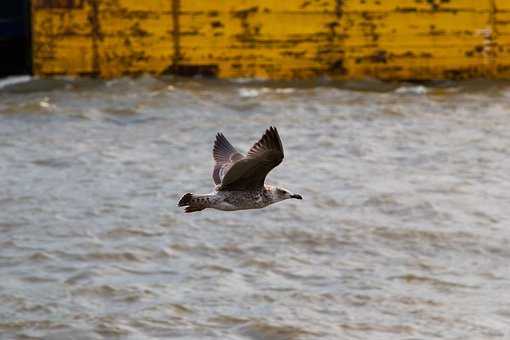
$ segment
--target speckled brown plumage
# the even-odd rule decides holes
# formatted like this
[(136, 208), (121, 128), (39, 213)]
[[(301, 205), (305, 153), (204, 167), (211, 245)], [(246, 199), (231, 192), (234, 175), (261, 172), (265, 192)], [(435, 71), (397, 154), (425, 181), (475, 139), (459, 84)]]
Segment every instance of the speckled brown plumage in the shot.
[(264, 185), (265, 179), (268, 173), (283, 161), (284, 153), (281, 140), (276, 127), (269, 127), (259, 141), (255, 143), (244, 157), (226, 138), (222, 133), (218, 133), (213, 148), (213, 157), (215, 161), (212, 177), (216, 187), (213, 193), (202, 195), (187, 193), (180, 200), (177, 206), (186, 207), (185, 212), (193, 212), (202, 210), (206, 208), (212, 208), (222, 210), (240, 210), (261, 208), (285, 199), (294, 198), (301, 199), (300, 195), (292, 194), (285, 189)]

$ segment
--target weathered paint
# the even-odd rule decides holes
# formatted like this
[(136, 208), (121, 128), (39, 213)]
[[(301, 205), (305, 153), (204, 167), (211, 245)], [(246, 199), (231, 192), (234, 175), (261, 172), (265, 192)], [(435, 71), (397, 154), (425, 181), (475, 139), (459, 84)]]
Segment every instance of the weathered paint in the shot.
[(510, 78), (510, 1), (502, 0), (230, 0), (205, 1), (183, 0), (33, 0), (33, 39), (34, 71), (38, 74), (95, 74), (106, 77), (147, 72), (159, 74), (165, 72), (183, 74), (201, 73), (225, 78), (234, 77), (252, 77), (276, 79), (299, 79), (323, 76), (340, 79), (375, 77), (383, 79), (452, 79), (478, 77)]
[(112, 0), (108, 1), (92, 0), (33, 0), (33, 40), (34, 72), (38, 74), (96, 74), (106, 77), (147, 72), (160, 73), (171, 63), (173, 54), (172, 21), (171, 1), (157, 0), (140, 1), (136, 0)]

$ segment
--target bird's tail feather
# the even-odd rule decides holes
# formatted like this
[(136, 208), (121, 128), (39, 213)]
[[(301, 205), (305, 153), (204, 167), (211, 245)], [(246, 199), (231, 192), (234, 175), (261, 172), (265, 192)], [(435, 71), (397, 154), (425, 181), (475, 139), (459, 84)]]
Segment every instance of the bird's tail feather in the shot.
[(196, 197), (191, 193), (187, 193), (179, 200), (178, 205), (180, 207), (186, 207), (184, 212), (188, 213), (200, 211), (206, 208), (201, 202), (201, 200)]
[(190, 204), (193, 197), (193, 194), (191, 193), (186, 193), (186, 194), (182, 196), (178, 203), (178, 206), (181, 207), (186, 206)]
[(184, 213), (188, 213), (200, 211), (206, 208), (202, 206), (189, 206), (187, 207), (186, 207), (184, 211), (186, 212)]

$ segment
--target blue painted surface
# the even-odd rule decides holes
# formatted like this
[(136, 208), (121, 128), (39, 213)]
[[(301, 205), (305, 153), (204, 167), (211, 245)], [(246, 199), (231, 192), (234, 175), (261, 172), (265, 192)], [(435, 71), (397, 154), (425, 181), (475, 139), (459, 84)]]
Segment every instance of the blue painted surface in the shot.
[(5, 39), (10, 39), (23, 38), (25, 34), (25, 30), (23, 18), (14, 18), (12, 19), (0, 19), (0, 38)]

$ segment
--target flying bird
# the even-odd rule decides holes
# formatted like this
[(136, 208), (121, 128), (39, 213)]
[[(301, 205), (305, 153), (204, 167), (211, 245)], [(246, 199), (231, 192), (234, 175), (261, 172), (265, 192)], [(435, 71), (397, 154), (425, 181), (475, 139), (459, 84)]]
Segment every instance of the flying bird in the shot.
[(216, 186), (214, 191), (209, 194), (199, 194), (187, 193), (181, 197), (178, 203), (178, 207), (185, 207), (185, 213), (197, 212), (207, 208), (229, 211), (263, 208), (271, 204), (288, 199), (302, 199), (301, 195), (292, 193), (285, 189), (265, 184), (265, 179), (268, 173), (283, 161), (284, 153), (281, 140), (276, 127), (269, 127), (259, 141), (255, 143), (245, 156), (235, 149), (222, 133), (217, 134), (213, 149), (213, 156), (215, 163), (212, 176)]

